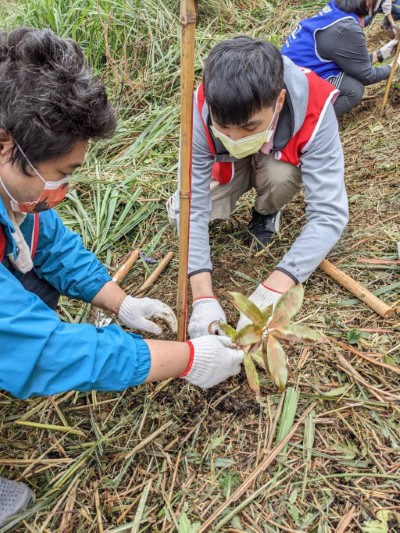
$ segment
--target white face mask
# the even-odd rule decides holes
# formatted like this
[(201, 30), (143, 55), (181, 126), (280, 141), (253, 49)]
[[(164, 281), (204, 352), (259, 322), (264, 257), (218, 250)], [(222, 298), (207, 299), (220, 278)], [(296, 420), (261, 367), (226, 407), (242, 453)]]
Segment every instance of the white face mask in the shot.
[(235, 141), (228, 136), (221, 132), (213, 126), (210, 127), (214, 136), (221, 141), (231, 156), (240, 159), (256, 153), (260, 150), (265, 143), (269, 142), (273, 135), (275, 130), (271, 126), (274, 122), (276, 114), (275, 110), (270, 123), (266, 130), (249, 136), (244, 137)]

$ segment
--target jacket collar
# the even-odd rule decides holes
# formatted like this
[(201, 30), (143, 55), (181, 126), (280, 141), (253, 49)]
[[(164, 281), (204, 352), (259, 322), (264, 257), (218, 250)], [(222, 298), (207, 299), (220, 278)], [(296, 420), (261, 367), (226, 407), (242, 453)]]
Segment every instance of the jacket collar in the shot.
[(6, 238), (7, 244), (6, 253), (7, 255), (12, 253), (14, 258), (17, 259), (18, 255), (18, 250), (14, 238), (13, 234), (15, 233), (15, 229), (10, 218), (8, 214), (4, 202), (0, 196), (0, 224), (2, 227)]

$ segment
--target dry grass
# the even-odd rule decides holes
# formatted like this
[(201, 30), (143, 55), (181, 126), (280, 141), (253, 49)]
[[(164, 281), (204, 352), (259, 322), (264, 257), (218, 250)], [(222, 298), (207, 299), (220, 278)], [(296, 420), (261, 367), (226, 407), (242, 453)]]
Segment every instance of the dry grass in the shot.
[[(322, 346), (293, 348), (290, 354), (291, 377), (288, 384), (300, 392), (295, 422), (313, 407), (292, 437), (284, 460), (273, 459), (283, 398), (266, 378), (259, 403), (251, 394), (242, 375), (206, 392), (181, 382), (143, 386), (120, 394), (106, 393), (79, 394), (74, 392), (22, 402), (0, 394), (1, 449), (0, 474), (28, 482), (39, 496), (36, 504), (14, 530), (36, 532), (196, 531), (212, 514), (215, 518), (207, 531), (254, 532), (367, 532), (369, 521), (378, 520), (378, 511), (389, 510), (388, 532), (400, 532), (400, 334), (399, 317), (383, 320), (326, 277), (320, 270), (306, 283), (306, 299), (300, 319), (326, 332), (332, 342)], [(399, 266), (362, 263), (359, 258), (396, 259), (400, 212), (399, 166), (399, 86), (394, 87), (385, 117), (378, 115), (385, 84), (368, 89), (368, 99), (341, 122), (346, 164), (346, 177), (352, 220), (329, 259), (392, 305), (400, 305)], [(292, 242), (304, 222), (304, 205), (301, 196), (285, 208), (281, 237), (264, 252), (254, 257), (243, 243), (251, 205), (251, 194), (244, 198), (231, 221), (212, 225), (212, 238), (216, 291), (234, 324), (237, 315), (227, 296), (227, 290), (251, 291)], [(164, 175), (158, 170), (150, 173), (157, 177), (156, 186), (142, 178), (143, 193), (138, 202), (155, 199), (160, 203), (144, 230), (139, 226), (140, 238), (152, 243), (156, 228), (166, 225), (162, 203), (170, 191), (174, 169), (169, 167)], [(257, 11), (255, 30), (282, 32), (305, 12), (310, 15), (313, 4), (280, 2), (273, 16), (267, 14), (263, 23)], [(176, 258), (150, 294), (175, 304), (177, 267)], [(147, 250), (158, 257), (177, 250), (175, 235), (166, 226), (161, 238)], [(138, 263), (125, 286), (134, 290), (147, 275), (144, 266)], [(116, 264), (129, 248), (127, 236), (108, 256), (109, 264)], [(246, 0), (242, 9), (259, 9), (264, 2)], [(384, 40), (376, 23), (369, 38)], [(248, 12), (235, 27), (249, 28)], [(226, 10), (221, 25), (234, 22)], [(213, 22), (210, 34), (220, 31), (219, 22)], [(266, 468), (256, 471), (266, 458), (271, 458)], [(150, 167), (157, 156), (151, 153)], [(229, 499), (227, 509), (220, 507)]]

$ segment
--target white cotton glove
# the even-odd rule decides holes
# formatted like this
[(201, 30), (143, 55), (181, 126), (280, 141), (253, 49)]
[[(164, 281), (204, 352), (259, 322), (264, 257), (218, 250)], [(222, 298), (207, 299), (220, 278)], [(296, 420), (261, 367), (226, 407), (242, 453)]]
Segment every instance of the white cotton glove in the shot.
[(391, 14), (392, 6), (392, 0), (385, 0), (381, 6), (382, 10), (385, 15), (388, 15), (390, 12)]
[(177, 320), (175, 315), (170, 307), (157, 299), (145, 298), (135, 298), (131, 296), (126, 296), (122, 303), (118, 314), (118, 318), (123, 324), (129, 328), (154, 334), (155, 335), (161, 335), (162, 329), (150, 319), (158, 318), (167, 324), (174, 334), (177, 330)]
[[(254, 292), (250, 295), (249, 300), (251, 301), (262, 311), (272, 304), (274, 307), (282, 295), (282, 293), (269, 289), (268, 287), (261, 283)], [(236, 329), (238, 331), (247, 325), (251, 323), (251, 322), (245, 315), (241, 313)]]
[(241, 365), (243, 361), (244, 353), (233, 345), (232, 341), (227, 336), (207, 335), (186, 342), (190, 345), (190, 358), (187, 370), (180, 377), (202, 388), (209, 388), (214, 386), (232, 376), (240, 373)]
[(380, 51), (384, 60), (385, 60), (394, 55), (398, 44), (398, 40), (397, 39), (393, 39), (386, 44), (381, 48), (380, 47)]
[[(218, 321), (225, 322), (227, 321), (225, 313), (216, 297), (204, 297), (193, 301), (192, 312), (188, 327), (188, 333), (190, 338), (193, 339), (201, 336), (220, 333), (217, 323)], [(210, 324), (212, 324), (212, 331), (209, 330)]]

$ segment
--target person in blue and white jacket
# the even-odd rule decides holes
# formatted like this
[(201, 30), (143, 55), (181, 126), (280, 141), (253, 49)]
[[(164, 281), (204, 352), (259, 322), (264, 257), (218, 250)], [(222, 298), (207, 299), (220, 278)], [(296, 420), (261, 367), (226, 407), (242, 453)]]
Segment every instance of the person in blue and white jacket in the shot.
[(361, 101), (365, 86), (377, 83), (388, 78), (392, 67), (388, 64), (375, 68), (373, 64), (386, 60), (394, 54), (398, 41), (394, 39), (372, 53), (368, 51), (365, 34), (363, 30), (365, 17), (373, 12), (377, 0), (332, 0), (313, 17), (302, 20), (295, 29), (288, 37), (281, 51), (283, 55), (290, 58), (296, 65), (310, 69), (324, 79), (331, 82), (341, 93), (333, 105), (337, 117), (349, 111)]
[[(177, 321), (172, 310), (157, 299), (130, 297), (114, 282), (96, 256), (84, 247), (79, 236), (66, 228), (53, 208), (65, 198), (71, 173), (82, 164), (89, 139), (103, 138), (113, 135), (116, 122), (114, 111), (110, 105), (103, 84), (92, 75), (78, 46), (72, 40), (60, 38), (50, 31), (21, 28), (0, 36), (0, 387), (19, 398), (54, 394), (69, 390), (121, 390), (146, 382), (179, 377), (204, 388), (210, 387), (239, 372), (244, 353), (233, 347), (227, 337), (208, 336), (185, 342), (148, 340), (124, 330), (116, 324), (101, 328), (88, 324), (70, 324), (61, 321), (55, 310), (60, 294), (94, 304), (113, 313), (128, 328), (158, 335), (162, 329), (152, 320), (161, 319), (175, 332)], [(13, 514), (25, 508), (33, 498), (33, 492), (24, 484), (0, 478), (0, 526)]]

